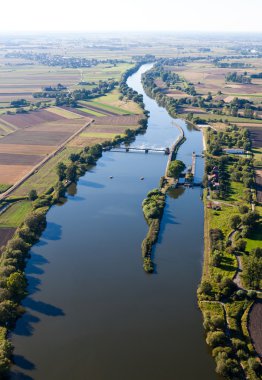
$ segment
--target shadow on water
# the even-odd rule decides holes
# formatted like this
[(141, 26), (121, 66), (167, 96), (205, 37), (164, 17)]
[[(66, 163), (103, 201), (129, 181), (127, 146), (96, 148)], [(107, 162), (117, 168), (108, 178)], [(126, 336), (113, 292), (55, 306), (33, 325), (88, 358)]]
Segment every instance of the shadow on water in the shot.
[(22, 369), (32, 370), (35, 369), (35, 365), (24, 357), (25, 356), (19, 355), (14, 355), (13, 358), (14, 362), (15, 360), (16, 365)]
[(98, 183), (81, 179), (79, 182), (80, 185), (82, 186), (94, 188), (98, 189), (102, 189), (105, 188), (105, 185)]
[(46, 303), (42, 301), (37, 301), (29, 297), (28, 296), (25, 300), (25, 302), (23, 303), (25, 307), (32, 310), (45, 315), (48, 316), (56, 317), (59, 316), (65, 316), (65, 314), (62, 309), (61, 309), (50, 304)]
[(20, 336), (32, 336), (34, 331), (34, 329), (33, 325), (40, 322), (40, 318), (37, 317), (27, 312), (27, 313), (24, 314), (23, 319), (23, 323), (22, 323), (19, 321), (17, 322), (15, 332), (13, 335)]
[(62, 235), (62, 226), (56, 223), (52, 222), (48, 222), (47, 226), (45, 230), (44, 237), (44, 239), (49, 240), (57, 241), (61, 239)]
[(10, 377), (14, 380), (35, 380), (32, 377), (25, 374), (21, 372), (15, 371), (16, 372), (12, 371), (11, 370)]
[(85, 200), (85, 198), (83, 197), (79, 197), (81, 196), (73, 195), (75, 196), (70, 196), (70, 201), (76, 202), (80, 202)]
[(33, 256), (33, 260), (29, 260), (27, 264), (27, 273), (28, 275), (33, 274), (37, 274), (37, 275), (45, 273), (44, 272), (44, 270), (40, 267), (42, 266), (49, 263), (49, 261), (45, 258), (39, 254), (33, 253), (31, 255), (31, 259)]

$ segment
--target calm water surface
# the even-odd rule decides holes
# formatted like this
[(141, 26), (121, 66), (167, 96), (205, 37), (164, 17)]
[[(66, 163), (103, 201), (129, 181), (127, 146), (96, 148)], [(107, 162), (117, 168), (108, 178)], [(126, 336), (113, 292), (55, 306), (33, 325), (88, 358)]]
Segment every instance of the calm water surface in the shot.
[[(197, 308), (196, 291), (201, 274), (201, 265), (203, 253), (203, 210), (199, 188), (170, 190), (161, 226), (160, 239), (154, 250), (155, 274), (149, 275), (142, 270), (141, 243), (148, 229), (142, 214), (141, 203), (149, 190), (158, 186), (160, 176), (164, 173), (167, 157), (161, 154), (127, 153), (106, 152), (95, 167), (79, 180), (77, 188), (71, 188), (66, 205), (52, 207), (47, 216), (48, 225), (39, 243), (33, 247), (26, 271), (29, 284), (29, 295), (23, 302), (27, 312), (18, 322), (12, 338), (15, 349), (15, 362), (11, 379), (65, 380), (217, 380), (214, 370), (214, 363), (207, 350), (200, 313)], [(149, 69), (152, 65), (145, 65), (127, 81), (129, 85), (144, 95), (146, 109), (150, 110), (149, 126), (146, 134), (138, 136), (133, 145), (163, 147), (170, 146), (179, 134), (174, 123), (179, 123), (185, 130), (187, 141), (179, 150), (178, 158), (183, 160), (187, 165), (191, 164), (192, 151), (202, 152), (202, 136), (200, 132), (189, 130), (183, 121), (171, 119), (167, 112), (144, 94), (140, 81), (141, 73)], [(203, 161), (197, 159), (197, 176), (202, 177)], [(145, 177), (144, 181), (139, 180), (141, 176)]]

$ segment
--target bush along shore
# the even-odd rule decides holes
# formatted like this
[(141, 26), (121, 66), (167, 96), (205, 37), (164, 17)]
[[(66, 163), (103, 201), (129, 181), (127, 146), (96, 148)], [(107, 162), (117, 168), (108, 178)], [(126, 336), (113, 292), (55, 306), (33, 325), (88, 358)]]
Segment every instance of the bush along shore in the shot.
[(257, 298), (261, 296), (262, 251), (261, 236), (261, 219), (262, 211), (261, 207), (256, 201), (253, 162), (251, 153), (247, 155), (226, 154), (223, 148), (234, 147), (250, 143), (247, 129), (230, 126), (220, 132), (207, 127), (205, 134), (207, 147), (204, 179), (205, 235), (205, 253), (202, 280), (198, 290), (198, 302), (204, 318), (204, 327), (206, 331), (206, 342), (211, 348), (216, 364), (216, 372), (226, 379), (244, 379), (257, 380), (261, 379), (262, 373), (261, 363), (254, 349), (250, 336), (248, 323), (250, 311)]
[[(159, 189), (154, 189), (149, 192), (146, 197), (142, 203), (143, 213), (149, 227), (147, 234), (145, 238), (142, 243), (142, 247), (143, 267), (146, 272), (151, 273), (154, 271), (154, 265), (152, 259), (152, 250), (153, 246), (157, 241), (160, 228), (160, 224), (165, 204), (165, 199), (166, 195), (161, 188)], [(162, 183), (163, 186), (163, 180)]]
[[(14, 235), (3, 248), (0, 260), (0, 378), (8, 378), (10, 368), (12, 361), (13, 346), (8, 337), (8, 333), (14, 328), (17, 319), (23, 314), (24, 310), (21, 306), (21, 301), (27, 294), (27, 280), (24, 272), (27, 260), (30, 258), (30, 249), (39, 239), (46, 226), (46, 215), (51, 206), (59, 202), (65, 196), (68, 185), (74, 183), (90, 169), (102, 155), (103, 148), (110, 146), (118, 145), (123, 142), (130, 142), (136, 134), (142, 133), (147, 127), (148, 112), (144, 110), (144, 117), (140, 120), (138, 128), (135, 131), (127, 129), (124, 137), (117, 136), (111, 141), (109, 141), (89, 147), (85, 147), (82, 151), (75, 153), (71, 153), (68, 158), (69, 164), (59, 162), (56, 168), (58, 179), (57, 183), (52, 187), (42, 194), (38, 195), (32, 188), (27, 198), (31, 201), (32, 210), (23, 221), (23, 222), (16, 230)], [(127, 75), (123, 75), (121, 84), (128, 92), (129, 88), (126, 84), (126, 80), (131, 73), (136, 71), (144, 63), (144, 60), (129, 71)], [(143, 99), (139, 96), (138, 98), (131, 88), (129, 93), (132, 94), (132, 99), (144, 109)]]

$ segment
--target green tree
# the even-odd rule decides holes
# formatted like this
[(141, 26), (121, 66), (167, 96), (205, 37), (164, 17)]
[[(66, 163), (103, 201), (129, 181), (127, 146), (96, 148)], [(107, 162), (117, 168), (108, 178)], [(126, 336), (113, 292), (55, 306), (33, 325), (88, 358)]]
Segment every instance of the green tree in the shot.
[(226, 337), (224, 332), (220, 331), (211, 331), (209, 332), (208, 332), (206, 340), (207, 344), (211, 346), (213, 348), (218, 346), (222, 346), (224, 345), (226, 341)]
[(77, 169), (76, 165), (72, 164), (68, 166), (66, 170), (66, 179), (71, 182), (75, 182), (77, 178)]
[(171, 177), (178, 178), (181, 173), (185, 168), (185, 164), (181, 161), (179, 160), (175, 160), (170, 162), (168, 170), (168, 175)]
[(33, 190), (30, 190), (28, 197), (30, 201), (33, 201), (37, 199), (38, 195), (37, 196), (37, 191), (35, 189), (31, 189)]
[(20, 299), (24, 297), (26, 293), (26, 289), (27, 283), (25, 276), (22, 272), (18, 271), (13, 273), (7, 278), (6, 284), (7, 288), (14, 297)]
[(236, 242), (235, 246), (238, 251), (245, 252), (246, 247), (246, 243), (247, 244), (245, 240), (241, 239), (240, 239)]
[(239, 215), (233, 215), (230, 220), (230, 227), (234, 229), (234, 230), (237, 229), (241, 222), (241, 219)]
[(56, 171), (60, 181), (63, 181), (66, 177), (66, 171), (67, 167), (66, 166), (63, 162), (59, 162), (56, 167)]

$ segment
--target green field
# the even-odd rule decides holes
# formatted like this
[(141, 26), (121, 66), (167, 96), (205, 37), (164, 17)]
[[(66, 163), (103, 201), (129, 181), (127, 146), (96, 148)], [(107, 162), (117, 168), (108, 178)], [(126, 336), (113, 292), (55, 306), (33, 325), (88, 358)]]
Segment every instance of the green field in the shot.
[(100, 113), (96, 111), (91, 110), (87, 108), (76, 108), (80, 111), (85, 112), (92, 115), (99, 117), (103, 117), (106, 115), (101, 113)]
[(106, 111), (111, 111), (119, 115), (126, 115), (124, 114), (132, 115), (133, 113), (123, 109), (107, 104), (103, 103), (101, 98), (100, 100), (94, 101), (94, 100), (90, 102), (93, 104), (97, 107), (98, 107)]
[(19, 201), (12, 205), (1, 215), (0, 216), (0, 227), (18, 227), (23, 221), (32, 208), (31, 203), (30, 201)]

